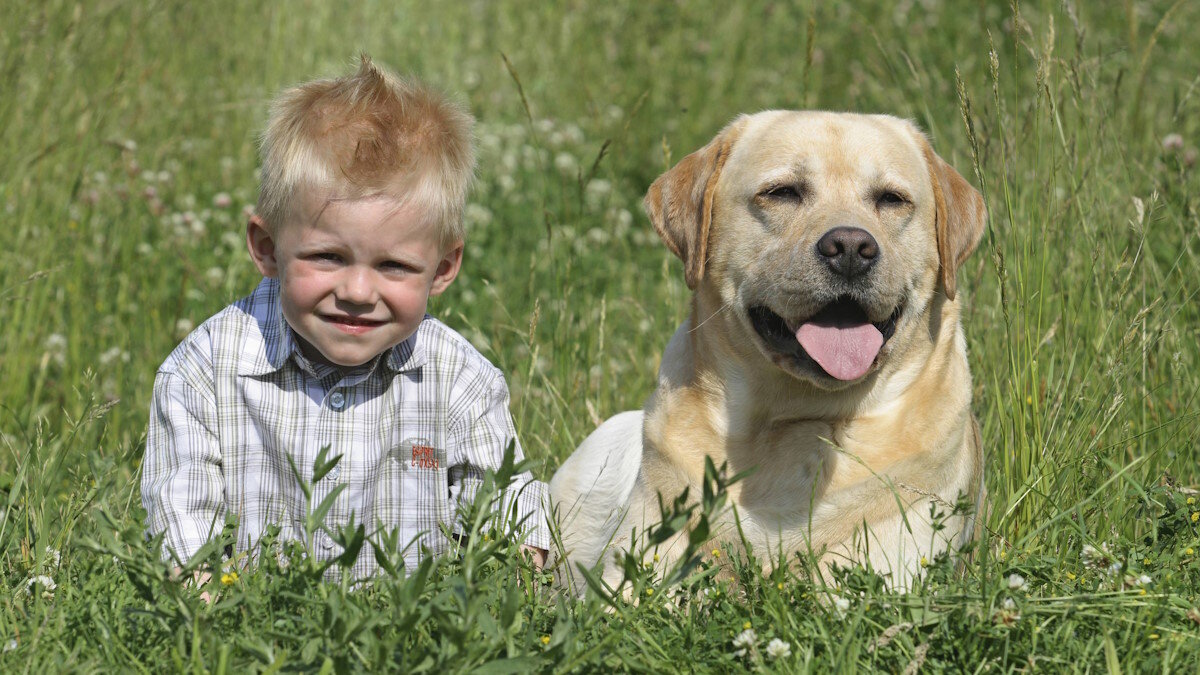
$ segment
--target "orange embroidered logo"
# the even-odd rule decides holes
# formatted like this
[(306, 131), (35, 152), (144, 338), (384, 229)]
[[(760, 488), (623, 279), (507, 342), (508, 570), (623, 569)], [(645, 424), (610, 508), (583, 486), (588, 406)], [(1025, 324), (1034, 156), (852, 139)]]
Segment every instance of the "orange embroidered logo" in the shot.
[(439, 453), (432, 447), (424, 445), (414, 444), (411, 447), (411, 459), (410, 466), (414, 468), (423, 469), (436, 469), (440, 468)]
[(395, 462), (401, 471), (411, 471), (430, 472), (443, 471), (448, 468), (447, 451), (439, 448), (431, 441), (426, 438), (418, 437), (409, 437), (393, 447), (389, 454), (391, 461)]

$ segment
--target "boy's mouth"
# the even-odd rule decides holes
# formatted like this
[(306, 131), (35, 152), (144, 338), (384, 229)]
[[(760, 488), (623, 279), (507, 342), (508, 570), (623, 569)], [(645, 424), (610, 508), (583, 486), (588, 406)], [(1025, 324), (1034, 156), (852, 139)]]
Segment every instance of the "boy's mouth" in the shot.
[(344, 332), (354, 334), (361, 334), (384, 324), (384, 321), (363, 318), (344, 315), (321, 315), (322, 320), (332, 325), (336, 328)]

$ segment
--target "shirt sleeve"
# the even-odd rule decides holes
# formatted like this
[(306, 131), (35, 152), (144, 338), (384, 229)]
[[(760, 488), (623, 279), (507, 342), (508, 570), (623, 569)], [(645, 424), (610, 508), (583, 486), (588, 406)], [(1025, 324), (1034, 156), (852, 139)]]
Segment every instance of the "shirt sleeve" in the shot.
[(221, 454), (217, 432), (217, 409), (212, 393), (196, 387), (180, 374), (160, 371), (156, 377), (152, 398), (146, 447), (142, 465), (142, 501), (147, 513), (146, 530), (151, 536), (165, 531), (163, 558), (170, 561), (172, 551), (185, 563), (204, 544), (223, 529), (225, 515), (224, 480), (221, 468)]
[[(514, 443), (515, 461), (520, 462), (524, 456), (516, 434), (509, 408), (510, 399), (507, 386), (502, 375), (496, 370), (493, 378), (477, 390), (476, 397), (465, 410), (457, 422), (452, 422), (448, 430), (449, 440), (454, 451), (450, 455), (452, 463), (449, 469), (451, 511), (457, 513), (458, 506), (473, 499), (486, 470), (499, 468), (509, 443)], [(533, 478), (531, 473), (527, 471), (516, 475), (503, 494), (498, 507), (503, 518), (513, 517), (517, 525), (515, 531), (524, 538), (523, 544), (549, 551), (551, 540), (544, 510), (547, 488), (546, 484)], [(459, 534), (463, 534), (457, 518), (452, 529)], [(507, 522), (501, 522), (502, 527), (507, 528)]]

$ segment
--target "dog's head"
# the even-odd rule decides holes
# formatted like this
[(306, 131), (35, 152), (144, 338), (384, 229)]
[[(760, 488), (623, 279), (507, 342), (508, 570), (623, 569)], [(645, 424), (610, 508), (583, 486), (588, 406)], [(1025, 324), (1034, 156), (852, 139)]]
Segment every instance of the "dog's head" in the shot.
[(888, 116), (772, 111), (736, 119), (705, 147), (689, 155), (651, 184), (644, 205), (662, 239), (683, 261), (688, 288), (716, 293), (721, 311), (734, 314), (733, 327), (779, 368), (824, 389), (841, 389), (863, 380), (882, 366), (893, 352), (903, 351), (937, 292), (955, 298), (957, 269), (977, 245), (987, 218), (980, 193), (932, 151), (924, 135), (908, 121)]

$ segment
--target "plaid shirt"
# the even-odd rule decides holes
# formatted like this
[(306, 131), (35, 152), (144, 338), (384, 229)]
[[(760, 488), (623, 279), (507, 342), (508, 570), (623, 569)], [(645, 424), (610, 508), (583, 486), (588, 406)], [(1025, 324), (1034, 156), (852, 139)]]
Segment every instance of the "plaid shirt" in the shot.
[[(324, 520), (331, 530), (350, 521), (365, 525), (367, 535), (395, 529), (402, 544), (415, 540), (438, 553), (450, 544), (439, 530), (443, 523), (457, 531), (456, 506), (473, 495), (486, 468), (496, 468), (515, 433), (508, 407), (509, 395), (503, 375), (457, 333), (427, 314), (415, 334), (362, 367), (344, 370), (305, 359), (280, 311), (278, 281), (266, 278), (254, 292), (206, 321), (175, 349), (156, 373), (143, 467), (142, 494), (150, 534), (166, 531), (165, 545), (185, 561), (224, 525), (226, 513), (237, 514), (237, 549), (253, 550), (269, 523), (280, 526), (280, 539), (302, 539), (306, 500), (287, 459), (289, 453), (305, 480), (311, 483), (313, 460), (323, 446), (331, 446), (330, 455), (342, 454), (340, 464), (313, 486), (312, 505), (318, 504), (338, 483), (347, 485)], [(542, 508), (546, 486), (524, 472), (506, 492), (506, 513), (514, 506), (528, 545), (548, 550), (550, 538)], [(372, 547), (365, 544), (351, 573), (360, 578), (377, 570)], [(323, 531), (315, 539), (316, 554), (326, 560), (342, 554), (337, 544)], [(405, 551), (405, 564), (411, 568), (419, 560), (419, 544)]]

